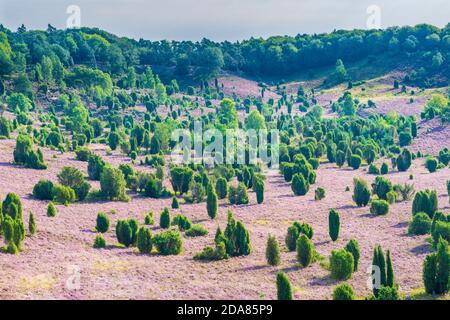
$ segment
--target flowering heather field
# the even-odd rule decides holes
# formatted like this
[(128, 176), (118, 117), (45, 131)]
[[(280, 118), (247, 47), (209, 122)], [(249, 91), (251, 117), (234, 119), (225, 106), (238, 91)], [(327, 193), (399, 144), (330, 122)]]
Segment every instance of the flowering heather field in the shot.
[[(369, 213), (369, 207), (359, 208), (352, 201), (352, 181), (354, 177), (362, 177), (371, 183), (376, 176), (367, 174), (367, 164), (358, 169), (339, 168), (323, 159), (317, 173), (317, 180), (307, 195), (302, 197), (293, 196), (290, 183), (285, 182), (277, 170), (269, 170), (265, 186), (265, 200), (263, 204), (256, 204), (256, 194), (250, 191), (250, 205), (229, 205), (227, 200), (221, 200), (217, 219), (209, 220), (204, 203), (196, 204), (180, 204), (180, 208), (170, 210), (172, 216), (181, 212), (195, 223), (203, 226), (210, 232), (207, 236), (195, 238), (183, 237), (184, 244), (182, 253), (176, 256), (146, 255), (139, 254), (136, 248), (125, 248), (118, 245), (114, 228), (117, 220), (133, 217), (142, 223), (147, 212), (154, 211), (156, 223), (164, 207), (170, 207), (171, 199), (150, 199), (132, 193), (130, 202), (86, 201), (65, 206), (58, 205), (56, 218), (48, 218), (46, 212), (48, 202), (35, 200), (32, 196), (33, 187), (41, 178), (57, 182), (57, 175), (64, 166), (73, 166), (87, 175), (87, 162), (76, 161), (73, 152), (61, 153), (44, 148), (44, 156), (49, 168), (43, 171), (23, 168), (12, 164), (15, 139), (0, 140), (0, 195), (4, 197), (9, 191), (18, 194), (22, 198), (25, 222), (31, 212), (35, 215), (38, 231), (33, 237), (27, 236), (20, 255), (0, 254), (0, 299), (276, 299), (277, 292), (274, 280), (278, 271), (283, 271), (290, 277), (295, 299), (330, 299), (333, 289), (339, 282), (331, 278), (327, 263), (331, 250), (340, 249), (351, 239), (357, 239), (361, 250), (360, 267), (349, 281), (358, 297), (370, 295), (368, 268), (372, 265), (372, 249), (378, 244), (391, 251), (398, 285), (403, 296), (414, 295), (422, 290), (422, 264), (426, 255), (432, 252), (428, 236), (408, 235), (408, 225), (411, 220), (411, 200), (392, 204), (388, 216), (375, 216)], [(207, 263), (192, 260), (194, 255), (213, 243), (216, 227), (226, 228), (227, 210), (232, 210), (236, 218), (244, 223), (249, 233), (253, 252), (248, 256)], [(450, 169), (446, 167), (430, 174), (424, 166), (424, 158), (415, 159), (407, 173), (394, 171), (386, 175), (394, 183), (413, 183), (416, 190), (433, 189), (437, 191), (440, 210), (447, 213), (450, 209), (445, 182), (450, 179)], [(287, 252), (284, 242), (287, 229), (294, 221), (308, 222), (314, 229), (313, 244), (323, 259), (304, 269), (298, 265), (295, 252)], [(419, 136), (411, 145), (412, 150), (435, 154), (444, 147), (450, 147), (449, 125), (444, 126), (436, 119), (419, 123)], [(395, 111), (407, 115), (418, 114), (427, 97), (421, 97), (411, 106), (402, 99), (387, 101), (379, 100), (377, 112), (384, 113)], [(105, 235), (106, 249), (93, 249), (92, 245), (95, 235), (95, 221), (99, 211), (108, 213), (112, 227)], [(275, 236), (281, 246), (281, 264), (276, 267), (267, 266), (265, 255), (267, 238), (270, 234)], [(328, 233), (328, 212), (333, 207), (341, 213), (341, 233), (337, 242), (331, 242)], [(114, 166), (130, 162), (129, 158), (116, 151), (108, 155), (104, 145), (91, 144), (90, 149)], [(226, 90), (257, 94), (255, 85), (247, 81), (249, 87), (240, 87), (244, 80), (223, 80)], [(74, 268), (80, 271), (80, 287), (73, 289), (69, 285)], [(326, 191), (326, 198), (321, 201), (314, 201), (314, 189), (322, 186)], [(336, 100), (336, 95), (326, 93), (318, 97), (319, 101)], [(153, 170), (134, 165), (139, 171)], [(92, 182), (92, 187), (96, 189), (100, 187), (98, 182)], [(157, 233), (161, 231), (156, 225), (151, 231)]]

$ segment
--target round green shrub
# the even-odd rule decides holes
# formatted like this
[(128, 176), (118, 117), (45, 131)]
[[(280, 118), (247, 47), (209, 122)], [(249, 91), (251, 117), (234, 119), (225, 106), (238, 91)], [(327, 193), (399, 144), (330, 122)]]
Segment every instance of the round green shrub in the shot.
[(291, 186), (292, 190), (296, 196), (302, 196), (306, 195), (309, 190), (309, 182), (307, 181), (306, 180), (302, 174), (295, 174), (292, 179), (292, 184)]
[(353, 199), (357, 205), (357, 206), (362, 207), (366, 206), (369, 202), (370, 201), (371, 193), (369, 189), (366, 181), (360, 178), (355, 178), (353, 181), (354, 185), (353, 194)]
[(96, 221), (96, 228), (97, 232), (104, 233), (106, 233), (109, 229), (110, 221), (109, 223), (109, 218), (105, 213), (101, 212), (99, 213), (98, 213)]
[(158, 234), (153, 237), (153, 243), (156, 247), (159, 253), (163, 255), (177, 255), (181, 253), (183, 241), (180, 232), (175, 230), (168, 231), (162, 232)]
[(342, 249), (343, 250), (333, 250), (331, 254), (330, 260), (330, 264), (331, 274), (332, 278), (339, 280), (346, 280), (350, 278), (354, 270), (354, 259), (352, 254), (346, 250)]
[(41, 200), (52, 200), (53, 198), (53, 184), (51, 181), (47, 180), (41, 180), (34, 186), (33, 191), (33, 196), (38, 199)]
[(421, 235), (427, 234), (430, 232), (431, 228), (431, 224), (432, 222), (430, 218), (426, 213), (421, 212), (414, 214), (412, 222), (409, 225), (408, 231), (410, 234)]
[(301, 234), (298, 239), (297, 242), (296, 246), (297, 254), (297, 260), (303, 267), (307, 267), (308, 266), (313, 262), (314, 252), (314, 246), (312, 242), (305, 234)]
[(152, 237), (150, 229), (149, 229), (145, 227), (140, 227), (137, 233), (137, 239), (136, 241), (139, 252), (143, 254), (150, 254), (152, 249)]
[(97, 235), (94, 241), (93, 248), (97, 248), (97, 249), (101, 248), (105, 248), (106, 246), (106, 242), (102, 235)]
[(195, 237), (204, 236), (208, 234), (208, 230), (202, 226), (200, 225), (192, 225), (189, 229), (185, 231), (185, 235), (188, 237)]
[(346, 283), (336, 286), (333, 292), (333, 300), (355, 300), (355, 297), (354, 292), (352, 286)]
[(437, 170), (438, 166), (438, 160), (436, 158), (432, 157), (428, 157), (425, 161), (425, 166), (431, 174)]
[(380, 215), (386, 215), (388, 212), (389, 214), (389, 204), (387, 201), (383, 200), (372, 200), (370, 210), (371, 214)]

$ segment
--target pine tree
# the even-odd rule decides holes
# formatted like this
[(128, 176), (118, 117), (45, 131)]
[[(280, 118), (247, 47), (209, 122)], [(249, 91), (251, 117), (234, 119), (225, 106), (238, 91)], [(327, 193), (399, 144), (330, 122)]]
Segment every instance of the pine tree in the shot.
[(266, 257), (268, 264), (272, 266), (276, 266), (280, 264), (280, 253), (278, 243), (275, 237), (270, 235), (269, 235), (267, 243), (266, 252)]
[(287, 276), (284, 272), (278, 272), (277, 275), (277, 296), (278, 300), (292, 300), (293, 298), (292, 293), (292, 289), (291, 284), (288, 277)]
[(333, 209), (331, 209), (329, 213), (329, 234), (332, 241), (336, 241), (337, 240), (339, 236), (340, 226), (340, 217), (338, 212)]

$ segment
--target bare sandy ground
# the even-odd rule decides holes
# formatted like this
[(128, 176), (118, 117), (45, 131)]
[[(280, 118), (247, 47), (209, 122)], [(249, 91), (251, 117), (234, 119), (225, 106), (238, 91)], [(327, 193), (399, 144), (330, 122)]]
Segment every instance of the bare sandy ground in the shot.
[[(47, 202), (33, 200), (30, 194), (35, 183), (42, 178), (56, 180), (57, 174), (64, 165), (76, 166), (86, 172), (87, 163), (75, 161), (72, 153), (60, 154), (46, 149), (45, 156), (50, 168), (44, 171), (31, 170), (11, 165), (14, 140), (0, 140), (0, 194), (3, 198), (10, 191), (22, 196), (24, 207), (24, 220), (28, 221), (29, 212), (34, 212), (39, 230), (35, 236), (25, 238), (24, 251), (17, 255), (0, 254), (0, 299), (276, 299), (275, 277), (278, 270), (286, 271), (295, 288), (295, 299), (329, 299), (336, 282), (329, 277), (329, 272), (317, 262), (307, 269), (297, 266), (294, 252), (285, 252), (284, 240), (288, 226), (296, 220), (312, 224), (315, 234), (313, 239), (316, 249), (327, 261), (332, 249), (343, 248), (350, 238), (358, 239), (361, 249), (360, 268), (350, 281), (359, 297), (371, 293), (366, 284), (369, 276), (366, 270), (371, 262), (373, 248), (377, 244), (391, 250), (396, 277), (403, 293), (422, 286), (421, 274), (424, 257), (430, 251), (426, 236), (408, 236), (407, 229), (411, 216), (411, 201), (394, 204), (387, 216), (375, 217), (369, 214), (369, 208), (356, 208), (352, 202), (352, 192), (345, 192), (346, 185), (351, 188), (353, 176), (362, 176), (370, 182), (375, 178), (362, 170), (339, 169), (329, 164), (323, 164), (318, 171), (317, 183), (305, 197), (294, 197), (289, 185), (274, 171), (267, 179), (264, 205), (257, 205), (254, 193), (250, 194), (251, 202), (249, 206), (230, 206), (222, 201), (216, 221), (209, 220), (205, 204), (184, 205), (170, 213), (182, 212), (195, 223), (200, 223), (210, 231), (209, 236), (191, 239), (184, 237), (184, 252), (178, 256), (139, 255), (136, 248), (125, 249), (117, 246), (114, 229), (116, 220), (135, 216), (142, 223), (146, 212), (154, 210), (156, 222), (164, 206), (170, 207), (171, 199), (155, 200), (134, 196), (130, 203), (113, 202), (79, 203), (67, 207), (57, 206), (58, 214), (54, 219), (46, 216)], [(237, 218), (243, 221), (249, 230), (253, 250), (252, 255), (218, 262), (204, 263), (194, 261), (192, 257), (206, 245), (212, 245), (217, 224), (225, 228), (227, 209), (232, 210)], [(449, 167), (429, 175), (423, 165), (423, 159), (418, 159), (407, 173), (392, 172), (387, 176), (395, 183), (409, 182), (409, 175), (413, 173), (416, 190), (430, 188), (438, 190), (440, 209), (448, 212), (450, 208), (445, 183), (450, 177)], [(113, 208), (117, 214), (110, 214), (112, 228), (105, 236), (108, 247), (100, 250), (92, 248), (96, 216), (99, 211), (109, 212)], [(282, 264), (278, 267), (267, 266), (265, 259), (266, 240), (269, 234), (275, 235), (282, 247)], [(341, 213), (341, 235), (337, 242), (331, 242), (328, 235), (328, 210), (333, 207)], [(119, 155), (107, 156), (99, 150), (108, 162), (116, 165), (129, 160)], [(314, 189), (320, 186), (326, 189), (326, 198), (319, 202), (314, 201)], [(78, 269), (80, 276), (79, 287), (70, 285)], [(98, 188), (98, 183), (93, 183), (94, 188)], [(153, 232), (160, 232), (156, 226)]]

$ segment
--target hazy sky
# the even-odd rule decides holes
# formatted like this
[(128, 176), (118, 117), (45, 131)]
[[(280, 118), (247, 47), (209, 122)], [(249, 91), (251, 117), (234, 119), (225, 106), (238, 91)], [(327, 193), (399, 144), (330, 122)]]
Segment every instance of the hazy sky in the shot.
[(68, 15), (65, 11), (69, 5), (78, 5), (81, 10), (81, 25), (102, 28), (117, 35), (154, 40), (166, 39), (181, 40), (199, 40), (204, 37), (214, 40), (240, 40), (252, 37), (267, 37), (273, 35), (295, 35), (299, 33), (314, 33), (327, 32), (337, 29), (365, 28), (368, 17), (366, 10), (371, 5), (378, 5), (381, 10), (381, 24), (383, 28), (395, 25), (414, 25), (420, 23), (429, 23), (439, 26), (443, 26), (450, 22), (450, 0), (286, 0), (106, 0), (0, 0), (0, 23), (14, 30), (23, 23), (30, 29), (45, 29), (49, 23), (58, 28), (65, 28)]

